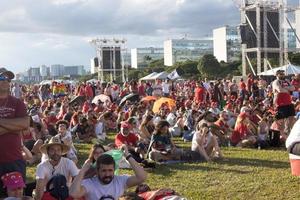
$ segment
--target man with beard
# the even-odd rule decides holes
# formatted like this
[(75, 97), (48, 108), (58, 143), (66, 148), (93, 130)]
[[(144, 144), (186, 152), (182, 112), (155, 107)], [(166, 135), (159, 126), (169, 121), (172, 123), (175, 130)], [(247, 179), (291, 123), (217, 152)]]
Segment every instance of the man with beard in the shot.
[(78, 176), (74, 180), (70, 188), (70, 195), (75, 198), (79, 198), (84, 196), (86, 200), (108, 200), (116, 200), (123, 195), (126, 189), (140, 184), (146, 180), (147, 175), (143, 168), (136, 162), (128, 152), (127, 146), (123, 144), (122, 148), (124, 151), (124, 155), (134, 171), (135, 175), (131, 176), (123, 175), (114, 175), (115, 169), (115, 162), (111, 155), (103, 154), (96, 160), (97, 176), (83, 180), (85, 172), (90, 168), (91, 162), (90, 160), (87, 160), (80, 171)]
[(69, 146), (64, 144), (60, 141), (59, 137), (52, 137), (48, 143), (41, 146), (40, 151), (43, 153), (48, 155), (48, 159), (46, 161), (42, 162), (37, 166), (36, 175), (36, 189), (35, 200), (39, 200), (42, 198), (47, 183), (54, 175), (59, 174), (64, 175), (68, 181), (68, 185), (70, 185), (72, 178), (78, 175), (78, 169), (73, 161), (69, 159), (61, 156), (66, 154), (69, 150)]
[(295, 113), (295, 110), (290, 93), (296, 88), (287, 80), (285, 78), (285, 74), (283, 70), (277, 70), (276, 73), (277, 79), (273, 81), (272, 85), (274, 96), (274, 104), (277, 110), (276, 117), (275, 115), (276, 120), (280, 120), (284, 119), (285, 121), (285, 126), (283, 126), (283, 128), (285, 127), (285, 134), (288, 134), (293, 125)]
[[(0, 177), (7, 173), (14, 171), (20, 172), (25, 180), (26, 170), (26, 165), (23, 159), (22, 154), (21, 131), (26, 130), (29, 126), (29, 119), (26, 112), (26, 108), (24, 102), (10, 95), (10, 81), (14, 78), (14, 74), (4, 68), (0, 68), (0, 150), (1, 154), (0, 159)], [(0, 198), (6, 197), (6, 193), (3, 188), (2, 182), (0, 180)]]

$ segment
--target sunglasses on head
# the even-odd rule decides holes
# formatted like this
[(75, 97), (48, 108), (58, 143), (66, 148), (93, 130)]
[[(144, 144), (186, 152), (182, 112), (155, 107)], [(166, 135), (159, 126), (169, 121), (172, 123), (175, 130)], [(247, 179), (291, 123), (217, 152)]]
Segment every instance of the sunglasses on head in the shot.
[(8, 77), (4, 76), (0, 76), (0, 81), (10, 81), (10, 79)]

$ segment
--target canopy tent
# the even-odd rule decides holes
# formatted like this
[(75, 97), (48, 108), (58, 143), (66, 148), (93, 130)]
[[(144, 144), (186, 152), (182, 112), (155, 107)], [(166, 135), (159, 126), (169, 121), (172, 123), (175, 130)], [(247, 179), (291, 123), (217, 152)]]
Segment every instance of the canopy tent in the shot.
[(274, 68), (270, 70), (263, 72), (257, 75), (260, 75), (269, 76), (276, 75), (276, 70), (281, 70), (285, 71), (285, 74), (288, 75), (296, 74), (300, 74), (300, 67), (298, 66), (293, 65), (291, 64), (287, 64), (289, 65), (285, 65), (281, 67)]
[(162, 72), (161, 72), (157, 74), (154, 76), (152, 76), (150, 80), (163, 79), (167, 79), (169, 74), (170, 73), (168, 73), (164, 71)]
[(157, 72), (154, 72), (140, 79), (141, 80), (152, 80), (151, 77), (157, 75)]

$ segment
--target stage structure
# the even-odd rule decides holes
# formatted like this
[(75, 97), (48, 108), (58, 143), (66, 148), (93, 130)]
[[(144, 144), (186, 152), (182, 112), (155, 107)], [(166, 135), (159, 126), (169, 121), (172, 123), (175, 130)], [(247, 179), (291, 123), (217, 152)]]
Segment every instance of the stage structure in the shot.
[[(117, 38), (108, 39), (104, 38), (104, 39), (95, 38), (90, 41), (90, 44), (94, 46), (96, 50), (96, 58), (94, 58), (95, 65), (97, 69), (98, 74), (98, 78), (101, 82), (105, 82), (108, 75), (110, 77), (110, 81), (121, 81), (123, 82), (127, 81), (128, 77), (128, 70), (125, 66), (124, 59), (124, 54), (127, 50), (126, 43), (127, 43), (126, 39), (115, 39)], [(121, 77), (121, 80), (115, 80), (118, 78), (116, 77)]]
[[(288, 35), (287, 28), (291, 25), (286, 14), (294, 10), (287, 7), (287, 0), (233, 0), (239, 7), (241, 14), (241, 19), (240, 32), (242, 43), (242, 57), (243, 75), (245, 77), (247, 65), (251, 68), (252, 73), (255, 75), (267, 70), (272, 67), (269, 61), (270, 58), (278, 60), (278, 65), (281, 66), (288, 64)], [(251, 64), (251, 59), (256, 59), (256, 68)]]

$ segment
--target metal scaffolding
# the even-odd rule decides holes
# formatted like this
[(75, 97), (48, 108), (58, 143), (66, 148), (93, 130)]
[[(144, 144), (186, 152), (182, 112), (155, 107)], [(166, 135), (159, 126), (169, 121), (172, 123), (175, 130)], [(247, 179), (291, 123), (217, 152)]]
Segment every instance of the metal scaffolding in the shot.
[[(246, 72), (247, 64), (251, 69), (252, 73), (255, 75), (267, 70), (270, 66), (269, 57), (270, 54), (278, 54), (278, 62), (280, 66), (288, 63), (288, 51), (287, 18), (287, 12), (291, 11), (287, 8), (287, 0), (235, 0), (235, 3), (239, 6), (241, 13), (241, 24), (244, 25), (249, 26), (255, 37), (256, 47), (248, 47), (247, 44), (242, 44), (242, 56), (243, 76), (246, 76)], [(270, 47), (268, 43), (268, 38), (272, 33), (279, 45), (277, 47)], [(257, 70), (254, 69), (248, 54), (255, 55), (256, 61)], [(247, 14), (251, 12), (256, 13), (255, 20), (254, 23)], [(271, 17), (268, 17), (268, 13), (278, 13), (278, 19), (275, 19)], [(276, 29), (272, 24), (273, 20), (278, 20), (278, 21), (279, 27), (276, 28), (280, 31), (275, 31)]]
[[(128, 70), (125, 66), (124, 57), (124, 53), (128, 51), (126, 46), (127, 40), (125, 39), (115, 39), (117, 38), (108, 39), (104, 38), (104, 39), (95, 38), (90, 41), (90, 44), (94, 46), (96, 50), (96, 54), (99, 62), (99, 65), (97, 69), (98, 75), (98, 80), (103, 81), (104, 81), (105, 77), (104, 75), (105, 73), (109, 73), (111, 81), (116, 80), (118, 71), (119, 72), (121, 72), (122, 79), (122, 83), (128, 80)], [(103, 63), (104, 56), (104, 52), (105, 50), (109, 50), (110, 56), (108, 57), (112, 60), (109, 61), (110, 65), (107, 70), (104, 67), (104, 61)], [(116, 52), (120, 50), (121, 69), (117, 69), (116, 64)]]

